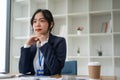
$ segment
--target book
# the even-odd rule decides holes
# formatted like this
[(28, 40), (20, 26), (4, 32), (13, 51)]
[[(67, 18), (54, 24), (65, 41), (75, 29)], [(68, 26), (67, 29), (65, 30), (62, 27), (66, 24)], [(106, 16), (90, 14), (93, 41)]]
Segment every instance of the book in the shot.
[(102, 22), (101, 32), (104, 33), (110, 33), (112, 30), (112, 20), (108, 20), (110, 21), (106, 21)]
[(103, 33), (107, 32), (108, 26), (108, 21), (104, 21), (106, 22), (102, 22), (101, 32)]
[(108, 21), (105, 22), (105, 27), (104, 32), (106, 33), (108, 29)]
[(108, 26), (107, 33), (111, 33), (112, 31), (112, 20), (109, 20)]
[(104, 33), (105, 23), (106, 22), (102, 22), (101, 32)]

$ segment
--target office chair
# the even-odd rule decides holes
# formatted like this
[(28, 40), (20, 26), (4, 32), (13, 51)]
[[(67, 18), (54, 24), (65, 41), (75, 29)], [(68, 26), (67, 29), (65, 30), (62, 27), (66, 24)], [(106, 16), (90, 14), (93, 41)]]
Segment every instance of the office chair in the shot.
[(77, 61), (66, 61), (61, 73), (63, 75), (77, 75)]

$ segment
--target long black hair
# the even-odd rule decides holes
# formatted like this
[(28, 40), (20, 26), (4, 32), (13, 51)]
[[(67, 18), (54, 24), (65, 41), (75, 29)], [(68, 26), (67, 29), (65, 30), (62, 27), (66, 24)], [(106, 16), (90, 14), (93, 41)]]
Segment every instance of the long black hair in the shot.
[[(48, 29), (51, 31), (54, 25), (54, 20), (51, 12), (47, 9), (40, 9), (36, 10), (36, 11), (33, 15), (31, 19), (31, 26), (33, 26), (33, 22), (34, 18), (37, 13), (41, 12), (46, 20), (47, 20), (49, 25), (48, 24)], [(51, 25), (51, 23), (52, 23), (52, 24)]]

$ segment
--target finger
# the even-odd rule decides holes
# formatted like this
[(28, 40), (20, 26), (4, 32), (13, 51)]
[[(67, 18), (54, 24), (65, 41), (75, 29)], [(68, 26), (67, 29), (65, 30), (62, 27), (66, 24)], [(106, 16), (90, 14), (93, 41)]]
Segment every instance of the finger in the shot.
[(40, 39), (36, 38), (33, 40), (37, 41)]

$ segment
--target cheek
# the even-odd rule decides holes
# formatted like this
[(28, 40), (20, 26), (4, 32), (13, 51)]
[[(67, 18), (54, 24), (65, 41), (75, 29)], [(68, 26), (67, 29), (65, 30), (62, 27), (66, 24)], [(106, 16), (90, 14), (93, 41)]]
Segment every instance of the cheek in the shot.
[(44, 30), (48, 30), (48, 24), (44, 24), (43, 27)]
[(33, 26), (32, 25), (32, 30), (35, 31), (35, 27)]

